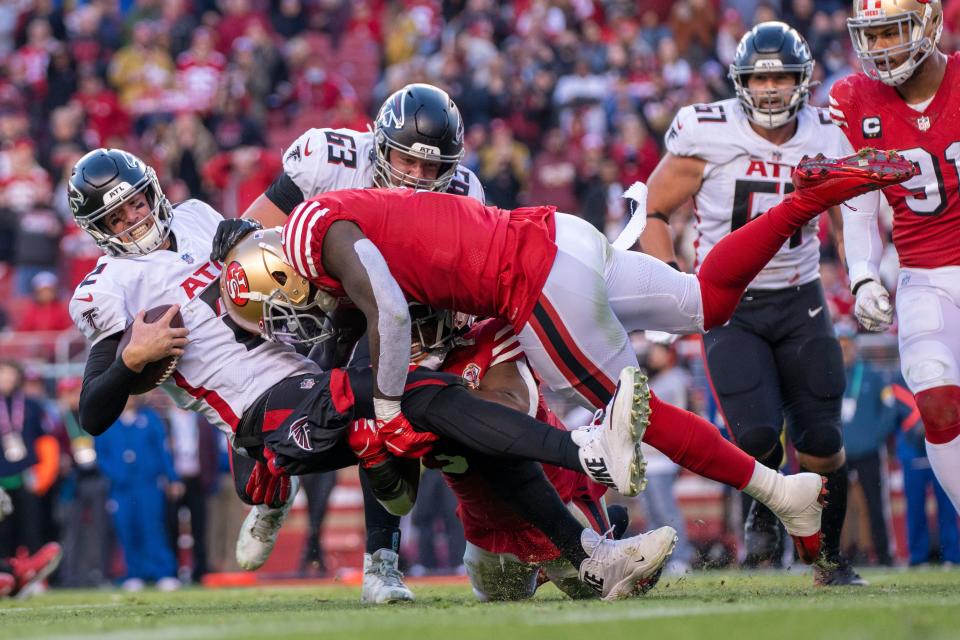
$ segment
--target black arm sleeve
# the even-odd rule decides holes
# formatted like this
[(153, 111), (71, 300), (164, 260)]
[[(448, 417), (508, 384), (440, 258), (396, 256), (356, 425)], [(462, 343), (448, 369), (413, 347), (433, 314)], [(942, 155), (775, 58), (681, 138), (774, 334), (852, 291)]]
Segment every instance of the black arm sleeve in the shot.
[(86, 363), (80, 398), (79, 415), (81, 427), (89, 434), (97, 436), (105, 432), (119, 417), (127, 402), (132, 384), (137, 377), (137, 373), (128, 368), (116, 353), (123, 333), (118, 332), (102, 340), (92, 347)]
[(265, 192), (266, 197), (276, 206), (281, 210), (288, 215), (292, 212), (294, 208), (305, 200), (305, 196), (300, 189), (287, 174), (281, 172), (273, 182), (268, 187)]

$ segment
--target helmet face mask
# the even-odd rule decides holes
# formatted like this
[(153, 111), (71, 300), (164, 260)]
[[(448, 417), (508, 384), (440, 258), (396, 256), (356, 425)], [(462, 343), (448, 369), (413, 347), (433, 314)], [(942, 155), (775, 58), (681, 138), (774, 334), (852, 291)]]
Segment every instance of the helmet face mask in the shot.
[[(458, 109), (446, 92), (427, 84), (410, 84), (390, 96), (381, 107), (374, 125), (375, 151), (374, 184), (379, 187), (405, 187), (434, 191), (445, 191), (452, 180), (463, 154), (463, 124)], [(439, 163), (436, 178), (418, 177), (407, 173), (390, 162), (399, 152), (422, 161)]]
[(244, 238), (229, 252), (224, 261), (225, 266), (220, 278), (221, 298), (229, 315), (238, 326), (267, 340), (292, 345), (312, 346), (336, 336), (329, 314), (337, 307), (336, 300), (314, 287), (283, 259), (279, 228), (255, 231)]
[[(916, 70), (936, 48), (942, 32), (943, 23), (942, 6), (938, 0), (855, 0), (853, 4), (853, 14), (847, 23), (854, 49), (866, 74), (870, 77), (890, 86), (899, 86), (912, 77)], [(888, 46), (877, 46), (870, 43), (875, 39), (880, 39), (889, 32), (897, 34), (896, 43)]]
[[(766, 129), (774, 129), (784, 126), (796, 118), (800, 111), (807, 103), (812, 82), (814, 62), (808, 46), (800, 34), (783, 22), (768, 22), (757, 25), (742, 38), (738, 46), (734, 61), (729, 68), (729, 76), (733, 83), (739, 102), (750, 121)], [(796, 79), (793, 89), (753, 90), (749, 89), (749, 78), (755, 74), (792, 74)]]
[[(98, 149), (87, 154), (75, 164), (68, 186), (68, 202), (77, 224), (92, 237), (104, 252), (112, 256), (134, 256), (145, 255), (161, 247), (169, 235), (172, 218), (172, 206), (163, 193), (154, 170), (129, 152), (113, 149)], [(108, 223), (111, 216), (125, 205), (134, 202), (138, 195), (144, 196), (150, 213), (136, 223), (119, 231), (113, 231)]]
[(431, 356), (436, 356), (442, 360), (450, 350), (456, 346), (458, 339), (468, 331), (473, 322), (474, 317), (463, 313), (447, 311), (440, 311), (419, 302), (409, 302), (409, 310), (411, 321), (411, 346), (410, 357), (412, 362), (419, 363)]

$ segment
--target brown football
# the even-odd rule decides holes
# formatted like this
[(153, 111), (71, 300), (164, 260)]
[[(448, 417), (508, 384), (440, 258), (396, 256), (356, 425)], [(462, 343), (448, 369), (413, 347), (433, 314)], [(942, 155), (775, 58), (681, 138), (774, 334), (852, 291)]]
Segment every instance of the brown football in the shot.
[[(179, 359), (175, 356), (169, 356), (160, 360), (148, 363), (138, 375), (132, 387), (131, 394), (136, 395), (146, 393), (160, 385), (170, 377), (175, 369)], [(145, 311), (144, 322), (153, 323), (169, 309), (171, 305), (161, 305)], [(132, 323), (124, 332), (117, 350), (118, 357), (130, 341), (132, 334)], [(179, 311), (171, 319), (170, 326), (177, 328), (183, 327), (183, 319)]]

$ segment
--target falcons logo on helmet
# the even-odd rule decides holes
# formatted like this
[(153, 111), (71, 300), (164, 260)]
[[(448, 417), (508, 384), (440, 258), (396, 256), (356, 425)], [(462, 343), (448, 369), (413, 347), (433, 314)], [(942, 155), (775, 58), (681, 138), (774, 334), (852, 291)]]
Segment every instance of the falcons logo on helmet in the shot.
[(308, 417), (301, 417), (292, 423), (289, 429), (289, 439), (293, 441), (298, 447), (305, 451), (312, 452), (313, 450), (309, 435)]

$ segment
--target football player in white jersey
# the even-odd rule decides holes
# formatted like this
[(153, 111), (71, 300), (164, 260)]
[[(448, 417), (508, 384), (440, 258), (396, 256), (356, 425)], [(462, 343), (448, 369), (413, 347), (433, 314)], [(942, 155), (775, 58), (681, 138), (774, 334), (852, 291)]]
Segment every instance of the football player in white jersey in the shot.
[[(354, 188), (385, 188), (402, 186), (469, 196), (484, 202), (484, 192), (477, 175), (458, 164), (463, 155), (463, 124), (458, 108), (445, 91), (427, 84), (410, 84), (393, 93), (381, 106), (372, 131), (320, 128), (308, 129), (283, 152), (283, 169), (270, 186), (248, 209), (240, 219), (225, 221), (217, 233), (211, 258), (222, 262), (227, 250), (251, 229), (251, 218), (266, 227), (282, 225), (297, 205), (324, 192)], [(375, 503), (368, 504), (368, 526), (374, 522), (375, 531), (368, 533), (362, 601), (378, 602), (389, 594), (389, 600), (413, 600), (413, 594), (402, 583), (396, 566), (371, 564), (371, 558), (396, 558), (399, 542), (399, 519), (388, 514)], [(255, 507), (240, 533), (246, 541), (263, 507)], [(270, 535), (276, 537), (281, 520), (270, 519), (277, 524)], [(389, 549), (395, 553), (375, 553), (380, 549)]]
[[(208, 420), (225, 432), (233, 445), (231, 452), (260, 443), (244, 441), (262, 417), (267, 397), (275, 404), (288, 399), (290, 410), (298, 404), (304, 391), (317, 383), (318, 365), (295, 351), (294, 346), (267, 341), (240, 328), (222, 309), (219, 283), (222, 265), (208, 258), (221, 215), (203, 202), (192, 199), (173, 207), (163, 194), (153, 169), (128, 152), (112, 149), (96, 149), (77, 161), (68, 187), (70, 204), (77, 224), (91, 235), (106, 254), (78, 287), (70, 303), (70, 313), (76, 325), (92, 343), (85, 371), (80, 404), (81, 424), (94, 436), (108, 429), (122, 412), (137, 374), (146, 364), (170, 356), (180, 357), (177, 366), (163, 387), (181, 407), (203, 413)], [(261, 566), (276, 540), (276, 532), (296, 493), (298, 481), (270, 473), (266, 465), (241, 455), (231, 456), (237, 494), (258, 511), (248, 532), (238, 540), (237, 561), (244, 569)], [(145, 324), (143, 311), (164, 304), (174, 305), (157, 322)], [(118, 356), (118, 348), (124, 329), (133, 324), (131, 341)], [(169, 326), (178, 309), (183, 319), (183, 329)]]
[[(845, 380), (840, 348), (835, 337), (819, 278), (819, 245), (815, 221), (795, 234), (751, 283), (729, 323), (708, 332), (703, 338), (710, 379), (726, 421), (739, 446), (769, 467), (779, 468), (784, 454), (780, 437), (784, 420), (803, 469), (825, 475), (830, 498), (823, 515), (824, 542), (820, 561), (814, 566), (816, 584), (865, 584), (839, 555), (839, 540), (846, 507), (847, 479), (840, 416)], [(845, 155), (851, 149), (840, 131), (825, 112), (807, 104), (814, 64), (808, 45), (799, 33), (780, 21), (758, 24), (741, 39), (729, 73), (738, 97), (714, 103), (692, 105), (680, 109), (665, 138), (667, 152), (650, 179), (647, 211), (649, 223), (640, 240), (643, 250), (677, 267), (667, 216), (693, 197), (696, 213), (696, 267), (722, 238), (781, 201), (792, 190), (791, 171), (805, 154)], [(753, 500), (747, 519), (745, 540), (749, 565), (770, 557), (779, 546), (779, 527), (769, 510)], [(831, 218), (839, 223), (839, 212), (833, 209)]]

